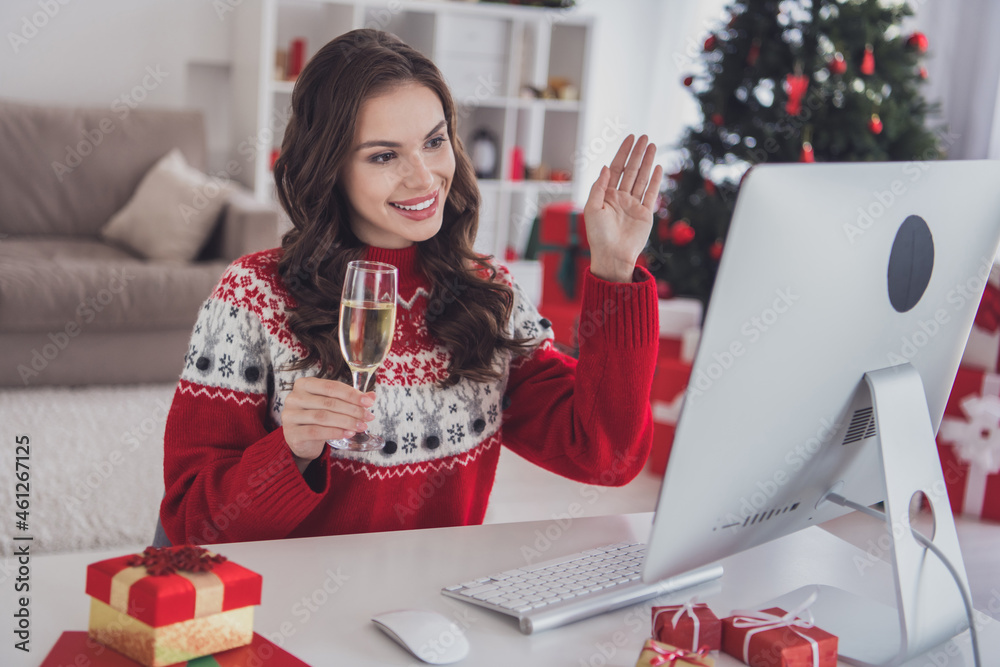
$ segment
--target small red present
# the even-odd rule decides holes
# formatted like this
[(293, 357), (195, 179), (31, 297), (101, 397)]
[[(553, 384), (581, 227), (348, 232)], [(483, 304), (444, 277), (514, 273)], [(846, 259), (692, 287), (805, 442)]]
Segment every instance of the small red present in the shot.
[(803, 605), (800, 609), (789, 612), (777, 607), (758, 611), (735, 611), (734, 615), (723, 620), (722, 650), (752, 667), (837, 667), (838, 641), (837, 637), (815, 626), (812, 621), (799, 617), (797, 613), (809, 605)]
[(646, 639), (642, 651), (636, 663), (636, 667), (714, 667), (714, 659), (707, 655), (708, 649), (703, 649), (693, 652), (651, 639)]
[(937, 437), (938, 450), (953, 514), (964, 514), (1000, 522), (1000, 375), (959, 367)]
[(721, 650), (722, 621), (703, 603), (696, 603), (692, 600), (683, 605), (659, 606), (652, 608), (653, 638), (661, 642), (681, 647), (690, 647), (691, 652), (703, 648), (710, 650)]
[(253, 638), (253, 606), (260, 604), (262, 583), (260, 575), (199, 547), (185, 545), (160, 549), (149, 547), (141, 554), (123, 556), (94, 563), (87, 567), (86, 592), (91, 598), (89, 629), (90, 637), (149, 667), (161, 667), (249, 644)]
[(648, 461), (649, 470), (656, 474), (664, 474), (667, 465), (677, 422), (681, 409), (691, 370), (691, 363), (675, 358), (662, 358), (658, 361), (653, 380), (651, 392), (651, 404), (653, 420), (653, 442)]

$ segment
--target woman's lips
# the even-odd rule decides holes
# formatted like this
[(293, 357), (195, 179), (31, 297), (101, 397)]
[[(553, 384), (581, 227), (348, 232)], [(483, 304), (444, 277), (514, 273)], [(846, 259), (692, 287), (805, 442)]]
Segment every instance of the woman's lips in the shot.
[[(426, 195), (408, 200), (390, 203), (394, 210), (402, 216), (412, 220), (424, 220), (431, 217), (437, 213), (439, 190), (430, 195)], [(403, 205), (411, 208), (401, 208)]]

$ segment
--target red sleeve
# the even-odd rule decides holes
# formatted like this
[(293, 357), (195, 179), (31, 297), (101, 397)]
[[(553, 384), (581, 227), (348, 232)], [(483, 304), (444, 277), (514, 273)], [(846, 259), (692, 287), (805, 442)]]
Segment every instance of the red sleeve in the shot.
[[(176, 391), (167, 420), (164, 443), (164, 468), (165, 496), (161, 505), (161, 521), (172, 544), (192, 543), (200, 544), (285, 538), (317, 506), (326, 490), (328, 476), (317, 475), (317, 489), (311, 488), (297, 468), (280, 427), (270, 432), (266, 428), (266, 397), (191, 384), (182, 379)], [(328, 472), (327, 454), (325, 450), (312, 467)]]
[(610, 283), (587, 273), (579, 328), (580, 356), (578, 361), (553, 349), (547, 340), (528, 357), (513, 360), (506, 393), (510, 403), (504, 411), (503, 434), (505, 444), (513, 451), (544, 468), (577, 481), (606, 485), (622, 485), (634, 478), (646, 463), (652, 439), (652, 418), (649, 398), (657, 353), (659, 331), (656, 286), (646, 269), (636, 268), (633, 283)]
[[(270, 358), (273, 350), (282, 348), (259, 315), (267, 287), (244, 265), (231, 267), (199, 313), (180, 380), (167, 419), (164, 441), (164, 471), (165, 493), (159, 514), (166, 534), (173, 544), (190, 543), (198, 544), (283, 538), (296, 528), (320, 502), (328, 489), (329, 469), (327, 451), (301, 475), (282, 434), (271, 414), (268, 395), (273, 382), (273, 369), (282, 361)], [(268, 313), (282, 313), (278, 301), (268, 303)]]

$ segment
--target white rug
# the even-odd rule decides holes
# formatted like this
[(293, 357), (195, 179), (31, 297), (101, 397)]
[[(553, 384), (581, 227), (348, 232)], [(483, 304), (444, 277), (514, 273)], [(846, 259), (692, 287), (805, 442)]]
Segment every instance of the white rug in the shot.
[[(0, 460), (0, 556), (13, 554), (13, 535), (33, 535), (33, 553), (110, 549), (151, 543), (163, 492), (162, 449), (164, 427), (174, 389), (174, 384), (109, 387), (0, 389), (0, 434), (5, 454)], [(550, 473), (503, 449), (485, 522), (490, 523), (537, 520), (565, 521), (584, 516), (653, 511), (661, 478), (644, 471), (626, 487), (613, 488), (584, 485)], [(27, 532), (16, 529), (15, 472), (16, 437), (27, 435), (30, 441), (30, 501)]]
[[(115, 387), (0, 389), (0, 434), (4, 455), (0, 460), (0, 555), (11, 555), (14, 547), (13, 535), (33, 536), (33, 553), (106, 549), (124, 545), (151, 543), (163, 491), (162, 446), (165, 421), (174, 388), (172, 384)], [(15, 498), (15, 438), (27, 435), (30, 442), (28, 531), (17, 530)]]

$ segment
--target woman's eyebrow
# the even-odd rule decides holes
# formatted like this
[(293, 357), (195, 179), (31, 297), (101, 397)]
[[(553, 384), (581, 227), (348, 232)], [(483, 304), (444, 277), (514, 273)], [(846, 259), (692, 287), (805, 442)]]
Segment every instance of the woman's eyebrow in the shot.
[[(401, 148), (401, 143), (384, 140), (373, 140), (359, 144), (355, 150), (361, 150), (376, 147)], [(446, 120), (442, 120), (423, 138), (426, 140), (446, 126)]]

